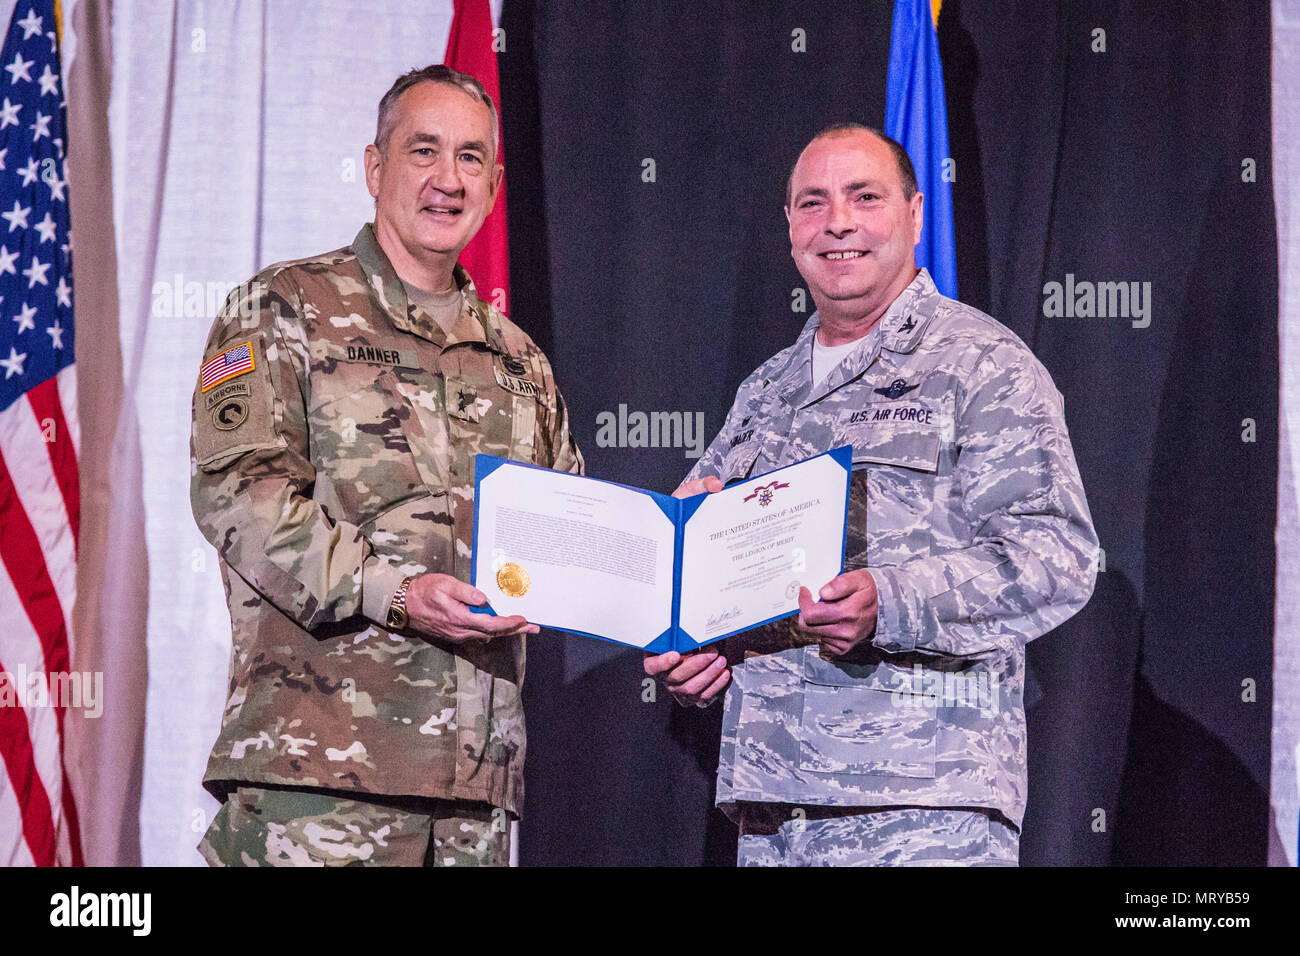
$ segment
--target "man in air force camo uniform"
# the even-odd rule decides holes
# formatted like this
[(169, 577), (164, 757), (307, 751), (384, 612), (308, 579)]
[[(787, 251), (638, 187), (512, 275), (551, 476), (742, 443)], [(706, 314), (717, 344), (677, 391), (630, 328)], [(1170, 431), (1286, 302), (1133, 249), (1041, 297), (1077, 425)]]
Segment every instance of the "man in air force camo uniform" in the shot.
[(524, 635), (538, 630), (521, 618), (472, 614), (486, 597), (469, 585), (475, 453), (484, 452), (571, 472), (583, 469), (548, 362), (527, 335), (479, 297), (457, 258), (492, 208), (501, 181), (495, 108), (476, 80), (438, 65), (400, 78), (381, 102), (376, 143), (366, 148), (367, 185), (376, 202), (375, 223), (364, 225), (349, 248), (268, 268), (231, 296), (212, 328), (194, 398), (192, 503), (197, 522), (218, 551), (232, 619), (233, 647), (228, 704), (203, 782), (224, 803), (199, 848), (213, 865), (448, 864), (509, 862), (509, 820), (521, 807), (525, 737), (520, 688), (524, 675)]
[(716, 801), (740, 824), (740, 864), (1016, 864), (1026, 797), (1025, 646), (1081, 609), (1093, 590), (1097, 541), (1064, 422), (1062, 399), (1043, 366), (1012, 332), (985, 314), (939, 294), (913, 258), (922, 223), (922, 201), (905, 151), (873, 130), (851, 125), (829, 129), (806, 146), (792, 172), (786, 206), (793, 257), (819, 308), (793, 344), (744, 380), (723, 427), (677, 494), (708, 492), (848, 443), (854, 448), (845, 572), (813, 595), (801, 588), (799, 614), (729, 640), (727, 649), (646, 657), (646, 673), (662, 674), (679, 702), (705, 706), (727, 687)]

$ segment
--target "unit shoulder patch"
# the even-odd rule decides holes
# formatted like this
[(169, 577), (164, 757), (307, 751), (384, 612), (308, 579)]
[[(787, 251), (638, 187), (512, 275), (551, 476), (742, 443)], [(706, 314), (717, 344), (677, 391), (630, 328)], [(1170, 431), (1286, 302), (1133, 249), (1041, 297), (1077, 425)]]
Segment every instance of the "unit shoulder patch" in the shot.
[[(219, 372), (206, 380), (201, 374), (199, 391), (193, 398), (194, 453), (200, 467), (212, 470), (231, 458), (254, 448), (273, 447), (276, 443), (274, 405), (269, 368), (257, 340), (249, 340), (226, 348), (203, 364), (205, 369), (220, 360)], [(233, 361), (227, 366), (223, 360), (232, 355)]]

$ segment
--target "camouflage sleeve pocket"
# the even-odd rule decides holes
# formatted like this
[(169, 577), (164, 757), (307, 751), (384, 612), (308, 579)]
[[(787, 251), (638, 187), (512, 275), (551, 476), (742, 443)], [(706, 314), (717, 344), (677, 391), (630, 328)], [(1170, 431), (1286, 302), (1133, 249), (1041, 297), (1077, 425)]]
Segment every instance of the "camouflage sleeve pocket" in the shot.
[(277, 446), (274, 399), (269, 371), (259, 337), (254, 336), (247, 339), (230, 341), (206, 354), (194, 395), (193, 412), (193, 447), (198, 466), (205, 471), (219, 471), (240, 455), (255, 449)]

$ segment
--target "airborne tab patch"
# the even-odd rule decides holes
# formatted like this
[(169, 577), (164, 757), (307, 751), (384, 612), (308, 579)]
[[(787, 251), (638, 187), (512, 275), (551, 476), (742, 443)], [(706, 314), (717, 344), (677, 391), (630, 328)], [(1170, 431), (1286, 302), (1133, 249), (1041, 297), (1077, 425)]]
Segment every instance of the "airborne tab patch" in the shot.
[(201, 365), (200, 374), (200, 383), (201, 393), (205, 393), (218, 384), (253, 370), (255, 365), (251, 340), (226, 349)]

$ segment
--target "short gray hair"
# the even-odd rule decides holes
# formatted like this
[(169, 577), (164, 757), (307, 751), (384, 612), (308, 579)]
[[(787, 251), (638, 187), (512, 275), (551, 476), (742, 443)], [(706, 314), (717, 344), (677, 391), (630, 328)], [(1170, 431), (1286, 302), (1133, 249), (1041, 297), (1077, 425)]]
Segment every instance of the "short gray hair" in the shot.
[(381, 153), (385, 152), (395, 123), (394, 107), (401, 95), (409, 89), (423, 82), (434, 82), (460, 89), (487, 106), (491, 116), (492, 127), (493, 157), (498, 157), (500, 136), (498, 111), (492, 99), (478, 79), (470, 75), (453, 69), (442, 64), (434, 64), (421, 69), (414, 69), (398, 78), (380, 100), (378, 111), (377, 129), (374, 144)]

